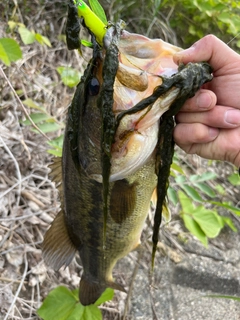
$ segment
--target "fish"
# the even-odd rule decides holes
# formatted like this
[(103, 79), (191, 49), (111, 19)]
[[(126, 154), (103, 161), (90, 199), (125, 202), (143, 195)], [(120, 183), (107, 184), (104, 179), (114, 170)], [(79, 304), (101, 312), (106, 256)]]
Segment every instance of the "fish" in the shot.
[(117, 261), (139, 246), (141, 235), (148, 212), (153, 194), (157, 195), (153, 235), (153, 261), (156, 250), (163, 206), (165, 205), (168, 180), (174, 149), (174, 143), (172, 134), (174, 126), (174, 116), (188, 98), (193, 96), (204, 83), (211, 80), (212, 69), (206, 62), (177, 66), (173, 61), (173, 55), (182, 49), (158, 39), (150, 39), (142, 35), (128, 32), (124, 29), (122, 22), (109, 25), (103, 40), (103, 46), (99, 46), (92, 33), (93, 50), (92, 57), (77, 87), (71, 104), (69, 108), (65, 132), (62, 158), (55, 158), (51, 166), (51, 176), (58, 186), (61, 204), (61, 209), (46, 234), (43, 243), (43, 254), (45, 262), (56, 270), (69, 265), (77, 252), (80, 257), (83, 269), (80, 281), (79, 299), (82, 305), (92, 305), (108, 287), (125, 292), (125, 288), (113, 279), (112, 272)]

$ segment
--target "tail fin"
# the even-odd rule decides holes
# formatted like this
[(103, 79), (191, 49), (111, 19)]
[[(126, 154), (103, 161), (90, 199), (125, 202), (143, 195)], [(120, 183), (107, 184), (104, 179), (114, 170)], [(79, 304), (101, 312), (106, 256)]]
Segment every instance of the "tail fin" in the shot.
[(119, 284), (112, 281), (108, 281), (104, 283), (99, 282), (95, 281), (91, 281), (83, 274), (82, 279), (81, 277), (80, 284), (79, 297), (81, 304), (86, 306), (87, 305), (94, 304), (105, 290), (108, 287), (125, 292), (126, 292), (124, 288)]

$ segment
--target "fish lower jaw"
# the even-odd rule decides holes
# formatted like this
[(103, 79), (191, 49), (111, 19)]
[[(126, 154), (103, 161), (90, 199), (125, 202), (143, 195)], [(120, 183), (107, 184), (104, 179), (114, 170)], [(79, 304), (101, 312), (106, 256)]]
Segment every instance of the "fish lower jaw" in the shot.
[[(128, 143), (124, 152), (124, 155), (121, 156), (121, 153), (113, 153), (111, 161), (112, 162), (111, 167), (111, 172), (110, 176), (109, 181), (112, 182), (123, 179), (130, 175), (134, 174), (137, 171), (148, 162), (149, 159), (153, 156), (154, 152), (157, 142), (157, 131), (154, 125), (153, 127), (148, 130), (147, 134), (142, 135), (137, 133), (133, 135), (131, 139)], [(98, 182), (102, 183), (102, 174), (91, 174), (90, 177)]]

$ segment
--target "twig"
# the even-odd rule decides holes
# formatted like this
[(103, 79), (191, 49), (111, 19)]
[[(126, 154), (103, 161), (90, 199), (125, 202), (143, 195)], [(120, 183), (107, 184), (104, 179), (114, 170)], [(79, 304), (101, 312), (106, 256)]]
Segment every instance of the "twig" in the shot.
[[(0, 222), (9, 221), (7, 222), (11, 221), (15, 221), (27, 219), (31, 218), (31, 217), (40, 215), (44, 212), (40, 211), (39, 212), (33, 213), (32, 212), (30, 216), (29, 214), (27, 215), (20, 216), (16, 217), (10, 217), (2, 218), (1, 217)], [(51, 211), (50, 209), (48, 210), (46, 211), (48, 211), (52, 212)]]
[(32, 289), (31, 298), (31, 306), (30, 304), (31, 307), (29, 317), (31, 318), (32, 317), (32, 313), (34, 301), (35, 288), (33, 285)]
[(2, 144), (4, 148), (9, 155), (13, 161), (15, 166), (18, 179), (19, 183), (18, 184), (18, 191), (17, 204), (16, 203), (17, 207), (19, 204), (21, 191), (22, 179), (20, 169), (17, 161), (12, 153), (8, 147), (5, 143), (1, 136), (0, 137), (0, 141)]
[(29, 200), (30, 200), (37, 204), (40, 208), (44, 208), (45, 206), (45, 204), (44, 204), (30, 192), (26, 190), (22, 190), (21, 195)]
[(133, 273), (131, 280), (131, 281), (127, 294), (125, 305), (124, 311), (123, 318), (121, 319), (126, 320), (127, 312), (128, 312), (129, 302), (133, 288), (134, 281), (138, 271), (139, 267), (139, 262), (141, 259), (143, 255), (143, 248), (140, 248), (138, 254), (138, 256)]
[(0, 67), (0, 71), (3, 77), (4, 77), (12, 91), (13, 91), (14, 95), (19, 103), (23, 111), (27, 118), (31, 123), (34, 128), (43, 136), (49, 141), (50, 141), (50, 138), (49, 138), (43, 133), (41, 129), (38, 128), (29, 115), (27, 111), (19, 97), (16, 92), (11, 83), (7, 77), (1, 66)]
[(119, 310), (118, 310), (115, 308), (114, 308), (103, 306), (98, 307), (102, 310), (107, 311), (112, 313), (116, 313), (119, 314), (120, 313)]
[[(32, 178), (38, 179), (44, 181), (42, 182), (46, 182), (46, 181), (50, 183), (50, 185), (53, 185), (52, 181), (49, 179), (45, 177), (40, 176), (35, 174), (31, 174), (21, 180), (21, 182), (25, 182), (24, 181), (29, 179)], [(12, 190), (20, 183), (18, 182), (14, 184), (14, 185), (4, 192), (0, 194), (0, 199), (2, 198)]]
[(16, 293), (13, 300), (11, 305), (4, 319), (5, 320), (7, 320), (14, 306), (20, 292), (24, 283), (24, 280), (26, 276), (28, 268), (28, 263), (26, 255), (26, 254), (25, 252), (24, 258), (25, 266), (21, 281), (19, 285)]
[[(18, 246), (13, 247), (15, 246), (10, 247), (8, 250), (6, 250), (1, 252), (0, 250), (0, 253), (2, 255), (4, 255), (12, 251), (14, 251), (23, 247), (26, 247), (27, 245), (31, 246), (29, 245), (37, 245), (42, 243), (42, 241), (37, 241), (33, 243), (25, 243)], [(37, 250), (39, 249), (34, 249)], [(30, 251), (29, 249), (28, 251)], [(32, 249), (31, 251), (33, 251)]]
[[(13, 283), (20, 283), (23, 281), (21, 280), (16, 280), (8, 278), (0, 277), (0, 281), (8, 282)], [(25, 281), (23, 283), (27, 284), (29, 282)]]
[(239, 33), (233, 37), (227, 44), (228, 45), (234, 40), (238, 37), (239, 37), (240, 33)]

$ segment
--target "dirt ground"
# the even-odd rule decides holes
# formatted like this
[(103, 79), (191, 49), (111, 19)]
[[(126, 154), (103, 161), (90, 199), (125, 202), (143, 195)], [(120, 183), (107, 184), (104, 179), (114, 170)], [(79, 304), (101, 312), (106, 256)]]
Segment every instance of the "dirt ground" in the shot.
[[(67, 108), (72, 98), (74, 90), (67, 87), (62, 83), (56, 69), (59, 66), (75, 67), (82, 73), (87, 64), (88, 56), (86, 52), (81, 58), (78, 53), (68, 51), (62, 37), (66, 21), (66, 5), (60, 1), (45, 1), (40, 10), (36, 10), (38, 4), (35, 0), (30, 7), (26, 1), (21, 1), (21, 6), (17, 7), (17, 1), (9, 1), (1, 14), (4, 19), (0, 19), (0, 37), (14, 37), (21, 42), (17, 33), (9, 34), (7, 28), (7, 20), (13, 20), (22, 22), (29, 28), (49, 37), (52, 45), (50, 48), (36, 43), (29, 45), (22, 45), (23, 58), (9, 67), (4, 66), (0, 61), (0, 219), (0, 319), (39, 319), (35, 312), (51, 289), (62, 284), (72, 289), (77, 287), (82, 269), (75, 261), (64, 270), (56, 272), (46, 267), (42, 259), (41, 244), (43, 237), (59, 208), (58, 194), (55, 186), (48, 176), (49, 170), (48, 166), (52, 157), (47, 151), (49, 147), (47, 139), (31, 130), (31, 127), (21, 124), (26, 118), (24, 108), (29, 114), (33, 109), (23, 105), (24, 100), (30, 99), (42, 107), (60, 123), (64, 122)], [(113, 301), (106, 303), (102, 308), (105, 319), (141, 319), (134, 310), (134, 303), (130, 303), (129, 311), (126, 307), (130, 298), (123, 293), (116, 293)], [(165, 233), (170, 241), (166, 243), (171, 250), (166, 253), (165, 244), (160, 244), (161, 253), (159, 257), (166, 257), (177, 264), (182, 250), (182, 245), (177, 243), (176, 236), (185, 231), (178, 215), (178, 208), (171, 208), (175, 218)], [(137, 294), (131, 287), (131, 283), (141, 281), (142, 277), (135, 279), (134, 271), (139, 268), (139, 261), (135, 254), (131, 254), (124, 262), (117, 267), (115, 276), (124, 284), (130, 287), (130, 294)], [(231, 165), (212, 162), (212, 167), (219, 175), (223, 188), (229, 189), (228, 194), (230, 200), (236, 205), (240, 202), (239, 189), (230, 188), (225, 182), (226, 176), (235, 170)], [(179, 157), (183, 159), (184, 164), (197, 173), (209, 169), (209, 163), (196, 157), (188, 156), (179, 151)], [(149, 260), (152, 245), (146, 241), (144, 246), (145, 250), (140, 265), (146, 271), (150, 265)], [(144, 290), (149, 288), (149, 276), (147, 271), (143, 282)], [(61, 134), (62, 130), (47, 134), (50, 139)], [(144, 238), (148, 239), (152, 231), (146, 231)], [(164, 319), (156, 316), (149, 315), (149, 319)], [(151, 218), (145, 230), (151, 230)], [(136, 287), (141, 291), (141, 286)], [(145, 303), (142, 299), (140, 304)]]

